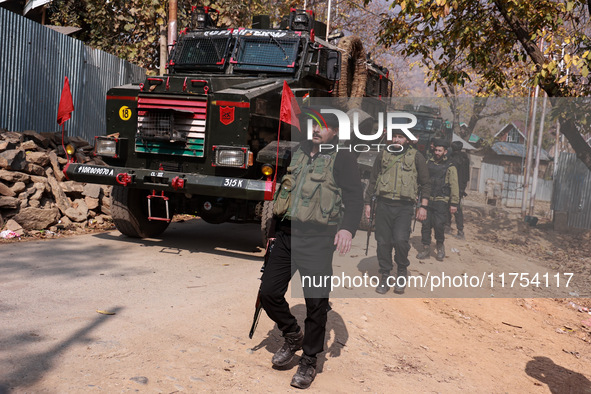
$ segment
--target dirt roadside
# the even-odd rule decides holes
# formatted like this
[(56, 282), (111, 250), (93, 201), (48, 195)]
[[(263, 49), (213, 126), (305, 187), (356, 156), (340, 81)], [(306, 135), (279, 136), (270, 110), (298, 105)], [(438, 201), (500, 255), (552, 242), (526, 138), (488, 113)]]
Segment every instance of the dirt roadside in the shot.
[[(0, 244), (0, 311), (3, 316), (0, 323), (0, 392), (30, 393), (99, 392), (213, 392), (230, 391), (270, 392), (297, 391), (288, 385), (296, 367), (276, 371), (270, 367), (271, 354), (281, 346), (280, 334), (264, 314), (252, 341), (248, 337), (262, 256), (256, 226), (227, 224), (214, 226), (195, 220), (173, 224), (161, 239), (135, 241), (124, 238), (116, 231), (33, 242)], [(374, 295), (370, 298), (333, 298), (326, 340), (326, 352), (319, 358), (320, 372), (310, 392), (480, 392), (591, 393), (591, 315), (572, 306), (589, 307), (589, 299), (509, 298), (378, 298)], [(517, 269), (534, 264), (545, 269), (569, 269), (587, 281), (589, 274), (588, 232), (574, 236), (554, 234), (542, 224), (537, 228), (527, 228), (500, 213), (494, 218), (481, 216), (480, 209), (467, 209), (466, 242), (450, 237), (446, 242), (448, 256), (443, 263), (451, 272), (476, 271), (493, 263)], [(368, 257), (364, 257), (365, 233), (359, 232), (350, 255), (335, 258), (336, 266), (353, 262), (359, 273), (375, 271), (375, 240), (371, 245)], [(411, 249), (411, 273), (423, 275), (435, 266), (435, 258), (418, 263)], [(289, 298), (295, 315), (304, 320), (304, 300)], [(411, 241), (415, 247), (421, 230), (418, 224)], [(115, 311), (116, 315), (101, 315), (96, 310)]]

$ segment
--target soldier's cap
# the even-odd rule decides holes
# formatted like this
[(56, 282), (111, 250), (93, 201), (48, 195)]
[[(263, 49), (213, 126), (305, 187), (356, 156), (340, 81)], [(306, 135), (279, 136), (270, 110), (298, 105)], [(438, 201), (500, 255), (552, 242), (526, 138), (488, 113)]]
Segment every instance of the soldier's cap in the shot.
[(336, 115), (332, 113), (322, 113), (321, 110), (340, 110), (337, 108), (325, 105), (315, 105), (301, 108), (301, 117), (305, 125), (306, 119), (312, 119), (314, 123), (318, 123), (322, 127), (326, 127), (339, 128), (339, 123), (338, 119)]
[(405, 137), (406, 137), (406, 139), (410, 141), (410, 139), (409, 137), (403, 130), (394, 128), (391, 132), (392, 132), (392, 135), (401, 135)]
[(439, 138), (432, 140), (434, 144), (435, 147), (441, 146), (442, 147), (445, 149), (449, 149), (449, 145), (447, 141), (443, 139)]

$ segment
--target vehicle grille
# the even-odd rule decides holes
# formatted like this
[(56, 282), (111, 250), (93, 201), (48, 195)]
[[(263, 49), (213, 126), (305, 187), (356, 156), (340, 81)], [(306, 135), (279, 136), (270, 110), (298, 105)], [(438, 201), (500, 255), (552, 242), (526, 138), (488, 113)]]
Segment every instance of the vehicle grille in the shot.
[(135, 143), (136, 152), (200, 157), (204, 157), (207, 99), (195, 100), (187, 100), (138, 97), (138, 124)]

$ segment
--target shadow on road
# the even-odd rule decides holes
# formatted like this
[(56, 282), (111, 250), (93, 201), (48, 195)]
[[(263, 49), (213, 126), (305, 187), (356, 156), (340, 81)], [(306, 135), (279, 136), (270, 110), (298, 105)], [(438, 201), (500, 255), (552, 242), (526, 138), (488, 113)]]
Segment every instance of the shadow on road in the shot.
[(581, 374), (555, 364), (553, 360), (547, 357), (537, 356), (526, 364), (525, 371), (528, 375), (547, 385), (550, 392), (554, 394), (581, 393), (591, 393), (591, 381)]
[(239, 258), (256, 261), (261, 261), (262, 256), (252, 254), (262, 252), (260, 224), (247, 224), (225, 223), (216, 225), (207, 223), (199, 219), (172, 223), (168, 229), (159, 237), (141, 239), (128, 237), (116, 231), (105, 233), (96, 234), (92, 236), (104, 240), (123, 242), (155, 247), (162, 246), (158, 253), (173, 254), (178, 254), (182, 251), (193, 253), (205, 253), (228, 257)]
[[(324, 347), (325, 351), (317, 355), (317, 371), (321, 372), (328, 355), (329, 357), (334, 358), (341, 356), (341, 350), (347, 343), (349, 336), (345, 323), (340, 314), (331, 309), (328, 313)], [(276, 325), (267, 334), (263, 340), (252, 348), (253, 352), (264, 348), (270, 353), (269, 360), (269, 365), (271, 365), (271, 355), (281, 348), (283, 344), (282, 334)], [(306, 317), (306, 309), (305, 304), (298, 304), (291, 307), (291, 313), (297, 318), (300, 327), (304, 328), (304, 321)], [(299, 357), (295, 357), (292, 362), (282, 369), (290, 369), (296, 366), (299, 361)]]
[[(57, 359), (72, 346), (90, 341), (89, 334), (100, 326), (108, 321), (111, 317), (107, 315), (98, 315), (94, 320), (78, 330), (73, 334), (45, 352), (29, 355), (21, 359), (11, 360), (12, 364), (17, 365), (21, 367), (5, 376), (0, 376), (0, 394), (8, 393), (12, 390), (16, 388), (26, 387), (35, 383), (41, 379), (48, 371), (52, 369), (55, 361)], [(124, 308), (118, 307), (114, 307), (109, 310), (115, 313), (119, 312)]]

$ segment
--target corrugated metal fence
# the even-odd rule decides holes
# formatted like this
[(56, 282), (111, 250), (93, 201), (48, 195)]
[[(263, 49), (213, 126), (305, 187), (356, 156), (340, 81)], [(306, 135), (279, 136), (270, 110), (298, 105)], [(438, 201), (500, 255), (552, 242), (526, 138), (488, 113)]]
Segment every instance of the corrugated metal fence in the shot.
[(114, 86), (141, 82), (145, 77), (145, 70), (107, 53), (86, 46), (80, 41), (59, 33), (7, 10), (0, 8), (0, 126), (11, 131), (35, 130), (40, 132), (61, 130), (57, 124), (57, 111), (65, 75), (69, 78), (75, 110), (71, 118), (65, 125), (69, 135), (75, 135), (91, 141), (97, 136), (105, 134), (105, 102), (107, 90)]
[(576, 154), (572, 153), (561, 153), (559, 157), (557, 171), (555, 177), (556, 186), (554, 190), (552, 201), (552, 209), (558, 212), (567, 212), (567, 222), (569, 227), (587, 229), (591, 229), (591, 172), (581, 161), (576, 158)]
[[(505, 174), (504, 167), (486, 163), (482, 163), (479, 186), (479, 192), (484, 193), (486, 189), (486, 181), (491, 178), (502, 185), (502, 205), (509, 207), (521, 207), (523, 195), (523, 176), (519, 175)], [(553, 189), (553, 181), (545, 180), (538, 178), (536, 190), (536, 201), (551, 201)]]

